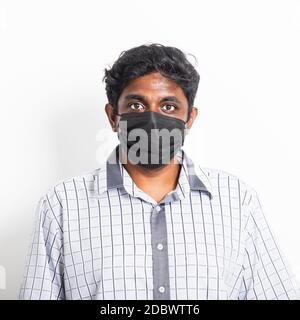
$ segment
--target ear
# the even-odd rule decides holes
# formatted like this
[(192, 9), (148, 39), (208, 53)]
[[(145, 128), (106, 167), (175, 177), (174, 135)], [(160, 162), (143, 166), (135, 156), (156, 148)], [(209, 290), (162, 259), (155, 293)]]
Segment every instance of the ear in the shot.
[(117, 115), (114, 114), (113, 110), (113, 106), (109, 103), (108, 102), (105, 106), (105, 111), (107, 115), (109, 121), (113, 131), (116, 132), (117, 132)]
[(193, 123), (196, 118), (198, 114), (198, 110), (197, 108), (193, 106), (191, 112), (190, 117), (187, 123), (186, 124), (187, 128), (190, 129), (192, 127)]

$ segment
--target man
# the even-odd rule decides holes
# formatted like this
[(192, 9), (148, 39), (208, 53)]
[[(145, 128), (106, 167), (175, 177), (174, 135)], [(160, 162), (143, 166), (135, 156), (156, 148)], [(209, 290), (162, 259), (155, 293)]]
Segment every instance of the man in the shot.
[(53, 187), (41, 199), (37, 213), (38, 218), (20, 295), (21, 299), (294, 299), (299, 298), (299, 289), (285, 259), (279, 249), (265, 219), (255, 190), (233, 175), (221, 171), (198, 167), (181, 148), (185, 137), (197, 116), (197, 109), (193, 105), (199, 81), (198, 73), (179, 49), (155, 44), (136, 47), (122, 53), (110, 70), (105, 70), (106, 89), (108, 100), (105, 110), (112, 128), (118, 135), (120, 143), (113, 151), (104, 166), (88, 174), (66, 180)]

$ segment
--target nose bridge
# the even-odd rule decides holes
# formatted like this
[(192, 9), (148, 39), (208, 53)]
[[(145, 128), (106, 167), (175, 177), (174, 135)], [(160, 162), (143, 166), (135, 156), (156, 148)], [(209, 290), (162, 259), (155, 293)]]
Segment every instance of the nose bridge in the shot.
[(158, 127), (156, 115), (155, 111), (156, 113), (155, 109), (153, 110), (149, 109), (151, 110), (148, 110), (153, 112), (150, 112), (151, 117), (150, 120), (152, 124), (153, 128), (153, 129), (157, 129)]
[(155, 97), (151, 96), (150, 96), (148, 100), (148, 105), (149, 111), (153, 111), (153, 112), (157, 111), (159, 107), (159, 103)]

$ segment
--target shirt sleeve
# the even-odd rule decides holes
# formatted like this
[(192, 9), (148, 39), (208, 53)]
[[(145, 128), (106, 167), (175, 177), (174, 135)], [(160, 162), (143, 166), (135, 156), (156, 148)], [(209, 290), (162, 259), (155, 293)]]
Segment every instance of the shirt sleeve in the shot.
[(31, 243), (26, 260), (25, 271), (19, 295), (19, 300), (59, 300), (64, 299), (64, 293), (62, 253), (63, 246), (61, 225), (59, 221), (59, 203), (51, 200), (51, 196), (46, 195), (40, 199), (36, 212), (36, 217), (35, 226)]
[(270, 300), (296, 300), (300, 299), (300, 294), (299, 283), (297, 282), (293, 273), (273, 234), (263, 212), (257, 193), (253, 189), (248, 205), (248, 214), (245, 229), (245, 254), (243, 268), (243, 277), (240, 292), (239, 299)]

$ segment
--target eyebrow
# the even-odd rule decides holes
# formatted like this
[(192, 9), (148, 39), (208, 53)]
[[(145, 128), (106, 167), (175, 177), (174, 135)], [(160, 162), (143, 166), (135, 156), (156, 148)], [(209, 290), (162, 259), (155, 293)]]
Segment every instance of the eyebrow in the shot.
[[(125, 101), (132, 100), (130, 99), (140, 100), (144, 102), (147, 100), (145, 96), (137, 94), (129, 94), (124, 97)], [(169, 101), (175, 102), (179, 104), (181, 104), (180, 100), (174, 96), (168, 96), (161, 99), (160, 102), (164, 102)]]

